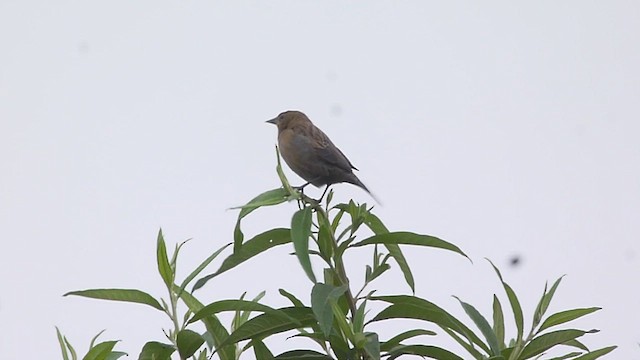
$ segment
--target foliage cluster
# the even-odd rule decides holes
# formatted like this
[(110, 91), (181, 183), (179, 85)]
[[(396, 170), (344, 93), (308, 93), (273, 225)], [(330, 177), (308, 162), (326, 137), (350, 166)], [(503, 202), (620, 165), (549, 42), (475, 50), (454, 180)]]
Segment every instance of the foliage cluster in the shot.
[[(168, 293), (166, 300), (136, 289), (94, 289), (70, 292), (66, 294), (85, 297), (143, 304), (166, 315), (171, 321), (172, 327), (165, 331), (167, 342), (148, 341), (137, 357), (141, 360), (168, 360), (172, 358), (202, 360), (216, 357), (221, 360), (238, 360), (247, 352), (252, 352), (256, 359), (363, 360), (394, 359), (410, 355), (435, 359), (452, 360), (467, 358), (500, 360), (549, 359), (566, 359), (581, 360), (596, 359), (612, 351), (615, 346), (590, 351), (578, 338), (598, 331), (564, 328), (568, 322), (600, 310), (596, 307), (571, 309), (547, 315), (547, 311), (562, 278), (545, 289), (532, 315), (530, 329), (525, 332), (524, 314), (519, 300), (511, 286), (505, 282), (498, 268), (491, 263), (504, 290), (508, 306), (508, 313), (495, 293), (490, 321), (472, 305), (457, 299), (476, 330), (429, 300), (414, 295), (414, 276), (400, 246), (410, 245), (444, 250), (466, 257), (463, 251), (453, 244), (433, 236), (403, 231), (390, 231), (366, 204), (359, 205), (353, 202), (332, 205), (332, 191), (323, 204), (308, 197), (290, 185), (282, 171), (278, 157), (277, 171), (283, 186), (263, 193), (241, 207), (234, 233), (234, 241), (211, 254), (184, 279), (178, 283), (176, 274), (179, 252), (184, 243), (177, 245), (172, 254), (168, 253), (162, 231), (158, 234), (156, 247), (157, 269)], [(282, 288), (278, 292), (292, 303), (290, 307), (274, 308), (262, 303), (263, 292), (249, 301), (244, 295), (239, 299), (218, 300), (205, 304), (192, 293), (217, 276), (233, 269), (272, 248), (292, 244), (301, 268), (312, 283), (310, 304), (305, 304), (299, 297)], [(299, 208), (292, 216), (290, 228), (274, 228), (246, 240), (241, 228), (242, 219), (260, 207), (274, 206), (288, 201), (298, 201)], [(358, 248), (371, 248), (371, 261), (364, 269), (364, 285), (356, 291), (349, 280), (344, 254)], [(412, 294), (379, 295), (372, 288), (375, 281), (391, 269), (393, 262), (399, 268)], [(312, 348), (294, 349), (274, 355), (263, 340), (275, 334), (294, 331), (294, 336), (309, 339)], [(406, 330), (388, 339), (380, 339), (377, 333), (370, 331), (370, 324), (394, 319), (420, 319), (425, 326)], [(91, 342), (89, 352), (82, 358), (89, 360), (115, 360), (127, 354), (114, 350), (117, 341), (96, 342), (97, 335)], [(456, 341), (459, 348), (447, 349), (430, 344), (428, 337), (437, 335), (436, 330)], [(221, 263), (217, 271), (197, 280), (189, 292), (188, 286), (231, 245), (232, 251)], [(58, 337), (64, 360), (77, 359), (76, 351), (58, 330)], [(223, 312), (233, 312), (233, 320), (226, 328), (218, 316)], [(507, 313), (515, 325), (515, 334), (507, 336), (505, 328)], [(314, 256), (324, 264), (321, 275), (314, 272), (311, 260)], [(555, 347), (566, 350), (562, 356), (548, 357), (546, 352)], [(382, 310), (372, 315), (370, 303), (384, 303)], [(193, 329), (196, 323), (204, 324), (204, 334)], [(183, 303), (188, 310), (180, 314), (178, 304)], [(374, 234), (361, 240), (361, 233)]]

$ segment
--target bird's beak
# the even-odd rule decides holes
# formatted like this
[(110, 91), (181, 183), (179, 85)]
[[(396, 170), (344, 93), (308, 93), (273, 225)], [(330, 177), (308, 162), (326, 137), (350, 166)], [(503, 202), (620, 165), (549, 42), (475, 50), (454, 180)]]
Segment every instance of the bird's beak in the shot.
[(276, 125), (278, 124), (278, 119), (276, 116), (276, 118), (266, 121), (268, 123)]

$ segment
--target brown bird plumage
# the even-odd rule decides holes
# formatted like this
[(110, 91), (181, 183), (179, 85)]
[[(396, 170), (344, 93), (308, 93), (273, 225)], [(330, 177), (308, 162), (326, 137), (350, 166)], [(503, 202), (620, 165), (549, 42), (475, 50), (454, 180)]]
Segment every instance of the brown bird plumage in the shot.
[(325, 193), (330, 185), (343, 182), (354, 184), (363, 189), (373, 196), (366, 186), (361, 182), (353, 172), (353, 169), (357, 170), (346, 157), (332, 142), (325, 133), (315, 126), (305, 114), (299, 111), (285, 111), (267, 122), (278, 126), (278, 142), (280, 152), (285, 161), (294, 172), (308, 182), (301, 187), (311, 184), (317, 187), (326, 185)]

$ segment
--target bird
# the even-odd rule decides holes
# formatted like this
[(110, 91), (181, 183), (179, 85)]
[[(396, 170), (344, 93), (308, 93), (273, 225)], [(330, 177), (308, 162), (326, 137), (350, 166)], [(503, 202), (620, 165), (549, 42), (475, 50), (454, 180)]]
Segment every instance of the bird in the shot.
[(280, 152), (288, 166), (299, 176), (307, 182), (298, 188), (302, 191), (307, 185), (311, 184), (317, 187), (326, 186), (320, 200), (322, 199), (331, 185), (339, 183), (348, 183), (358, 186), (368, 193), (379, 203), (371, 192), (353, 172), (353, 170), (358, 170), (348, 159), (339, 148), (335, 146), (326, 134), (312, 123), (308, 116), (298, 110), (289, 110), (281, 113), (276, 117), (265, 122), (278, 126), (278, 144)]

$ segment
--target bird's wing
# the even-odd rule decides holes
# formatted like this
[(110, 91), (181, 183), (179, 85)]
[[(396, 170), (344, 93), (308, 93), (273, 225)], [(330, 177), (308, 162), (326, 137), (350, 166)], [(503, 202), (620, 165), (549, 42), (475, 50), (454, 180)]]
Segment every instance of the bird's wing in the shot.
[(313, 145), (316, 150), (319, 157), (323, 160), (346, 171), (351, 172), (351, 169), (357, 169), (342, 152), (342, 151), (333, 144), (326, 134), (324, 134), (319, 128), (315, 128), (316, 133), (313, 137), (314, 141)]

